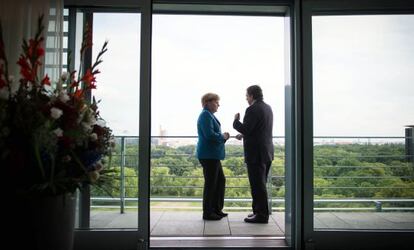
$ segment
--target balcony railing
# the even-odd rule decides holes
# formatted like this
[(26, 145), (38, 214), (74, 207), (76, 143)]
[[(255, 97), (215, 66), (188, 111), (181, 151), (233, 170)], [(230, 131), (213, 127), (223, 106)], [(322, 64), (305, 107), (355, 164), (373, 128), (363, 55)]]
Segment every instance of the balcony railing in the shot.
[[(414, 177), (413, 142), (412, 137), (328, 137), (314, 137), (314, 209), (322, 211), (414, 211)], [(167, 207), (173, 209), (201, 209), (203, 181), (201, 167), (195, 157), (194, 150), (197, 138), (193, 136), (166, 136), (162, 137), (152, 137), (151, 164), (151, 201), (154, 208), (165, 208), (153, 205), (168, 202), (182, 202), (187, 206)], [(128, 208), (137, 208), (138, 137), (130, 136), (118, 136), (116, 151), (113, 155), (112, 162), (119, 170), (119, 186), (114, 188), (112, 197), (108, 197), (93, 195), (91, 199), (93, 208), (119, 208), (121, 212)], [(226, 196), (225, 201), (226, 209), (242, 210), (249, 209), (251, 201), (246, 170), (243, 164), (243, 154), (241, 142), (231, 138), (226, 145), (226, 158), (222, 163), (227, 172)], [(275, 148), (275, 159), (273, 163), (268, 182), (269, 204), (273, 211), (284, 211), (284, 187), (285, 183), (284, 168), (284, 137), (278, 136), (274, 138)], [(189, 206), (188, 203), (198, 203), (197, 206)]]

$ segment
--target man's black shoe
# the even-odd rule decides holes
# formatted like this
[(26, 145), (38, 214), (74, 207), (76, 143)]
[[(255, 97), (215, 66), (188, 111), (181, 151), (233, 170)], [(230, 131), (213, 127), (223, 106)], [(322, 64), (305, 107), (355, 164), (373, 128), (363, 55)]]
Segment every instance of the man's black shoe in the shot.
[(225, 217), (228, 216), (228, 213), (225, 213), (221, 211), (215, 213), (221, 217)]
[(203, 214), (203, 219), (206, 220), (218, 220), (222, 219), (222, 217), (215, 213), (210, 213), (212, 214), (204, 215)]
[(245, 218), (244, 221), (248, 223), (258, 223), (267, 224), (268, 222), (268, 217), (263, 216), (259, 215), (253, 215), (255, 216)]
[(255, 213), (251, 213), (250, 215), (249, 213), (247, 217), (251, 217), (255, 216)]

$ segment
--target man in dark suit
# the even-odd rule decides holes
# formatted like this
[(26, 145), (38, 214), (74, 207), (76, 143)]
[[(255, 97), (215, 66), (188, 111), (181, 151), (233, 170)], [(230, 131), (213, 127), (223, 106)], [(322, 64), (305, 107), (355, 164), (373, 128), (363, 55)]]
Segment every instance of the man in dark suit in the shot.
[(269, 216), (268, 197), (266, 186), (269, 171), (274, 155), (274, 150), (272, 137), (273, 119), (273, 113), (271, 107), (263, 101), (263, 95), (262, 90), (258, 85), (254, 85), (247, 88), (246, 97), (249, 106), (246, 110), (242, 124), (240, 121), (240, 113), (236, 114), (234, 119), (233, 126), (240, 134), (235, 137), (240, 140), (243, 138), (244, 153), (245, 161), (247, 167), (249, 180), (251, 189), (253, 213), (243, 220), (249, 223), (268, 223)]

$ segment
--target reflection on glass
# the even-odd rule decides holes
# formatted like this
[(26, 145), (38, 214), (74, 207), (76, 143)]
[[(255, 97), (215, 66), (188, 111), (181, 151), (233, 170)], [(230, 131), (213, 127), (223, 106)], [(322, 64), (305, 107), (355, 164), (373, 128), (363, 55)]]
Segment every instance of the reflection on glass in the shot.
[(414, 99), (411, 97), (414, 92), (413, 78), (414, 60), (412, 56), (414, 52), (414, 15), (382, 15), (378, 16), (320, 16), (312, 18), (313, 70), (314, 146), (314, 228), (319, 229), (414, 229), (414, 171), (412, 127), (405, 127), (413, 124)]
[(92, 93), (93, 97), (100, 101), (100, 114), (104, 118), (116, 137), (116, 146), (112, 156), (111, 163), (117, 170), (120, 177), (104, 190), (91, 189), (91, 211), (90, 228), (138, 228), (138, 152), (139, 102), (140, 20), (140, 14), (114, 13), (105, 13), (103, 14), (94, 14), (93, 29), (93, 58), (95, 58), (105, 40), (109, 41), (108, 50), (103, 57), (103, 61), (98, 67), (101, 73), (97, 75), (97, 89)]

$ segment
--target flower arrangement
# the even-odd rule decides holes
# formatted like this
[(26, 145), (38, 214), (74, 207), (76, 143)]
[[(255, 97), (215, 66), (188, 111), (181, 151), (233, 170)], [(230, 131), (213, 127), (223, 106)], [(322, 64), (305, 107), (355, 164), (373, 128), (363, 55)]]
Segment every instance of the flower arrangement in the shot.
[[(43, 16), (38, 19), (38, 29), (35, 37), (28, 41), (24, 40), (22, 47), (23, 51), (17, 63), (20, 67), (21, 78), (17, 80), (12, 76), (8, 74), (8, 65), (0, 22), (0, 155), (1, 167), (6, 175), (7, 186), (15, 193), (29, 193), (45, 195), (55, 195), (73, 193), (85, 183), (102, 187), (114, 176), (110, 168), (104, 167), (105, 159), (110, 158), (111, 149), (114, 145), (112, 132), (100, 115), (98, 109), (98, 102), (89, 98), (91, 90), (96, 88), (96, 75), (100, 73), (97, 67), (102, 61), (102, 56), (107, 50), (107, 42), (105, 42), (93, 65), (89, 69), (63, 73), (56, 83), (52, 83), (48, 75), (40, 76), (41, 64), (41, 59), (45, 55), (43, 31)], [(83, 60), (85, 51), (92, 47), (91, 30), (86, 26), (80, 53), (81, 65)]]

